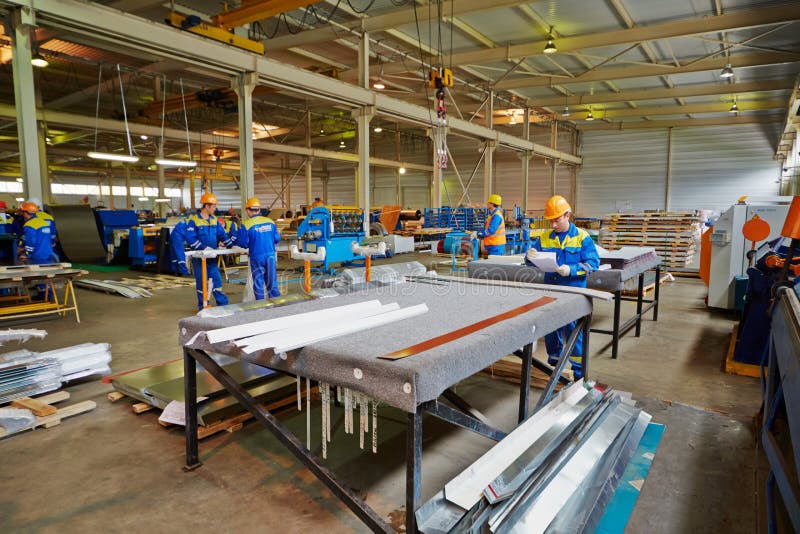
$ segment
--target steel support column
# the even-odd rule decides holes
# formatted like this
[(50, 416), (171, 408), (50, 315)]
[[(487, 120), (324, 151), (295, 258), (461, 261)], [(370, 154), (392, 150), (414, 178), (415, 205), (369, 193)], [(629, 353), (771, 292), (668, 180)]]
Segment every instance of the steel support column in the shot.
[[(486, 143), (487, 148), (484, 159), (484, 185), (483, 183), (484, 203), (490, 194), (494, 193), (493, 188), (493, 156), (496, 145), (495, 141), (487, 140)], [(486, 105), (486, 128), (493, 129), (493, 114), (494, 92), (490, 90)]]
[(33, 10), (27, 7), (23, 7), (13, 12), (11, 18), (13, 28), (12, 39), (12, 68), (15, 99), (15, 107), (19, 145), (20, 168), (27, 198), (43, 199), (42, 169), (40, 160), (34, 78), (31, 47), (36, 24)]
[[(309, 156), (306, 160), (305, 177), (305, 185), (306, 193), (305, 197), (306, 201), (306, 205), (311, 205), (313, 201), (312, 186), (312, 172), (313, 158)], [(311, 112), (308, 110), (306, 117), (306, 144), (307, 148), (311, 148), (311, 139), (312, 133), (311, 126)]]
[(235, 77), (231, 83), (231, 88), (237, 93), (238, 99), (239, 158), (240, 166), (240, 174), (239, 181), (241, 197), (241, 206), (245, 205), (247, 199), (254, 196), (254, 154), (252, 134), (253, 115), (252, 108), (252, 93), (258, 82), (258, 75), (253, 72), (247, 72)]
[[(531, 151), (521, 151), (522, 169), (522, 197), (521, 208), (524, 217), (528, 210), (529, 182), (529, 172), (530, 162), (532, 154)], [(524, 111), (523, 134), (524, 139), (530, 141), (530, 108), (526, 107)]]
[(358, 207), (362, 209), (364, 213), (363, 222), (363, 229), (366, 236), (369, 236), (370, 220), (369, 214), (370, 204), (370, 182), (369, 165), (370, 141), (369, 137), (370, 127), (370, 122), (374, 114), (374, 107), (370, 106), (366, 106), (352, 111), (357, 123), (358, 162), (359, 161), (357, 173), (357, 190), (358, 194), (357, 203)]
[(431, 186), (430, 190), (431, 194), (431, 207), (435, 209), (441, 208), (441, 184), (443, 177), (442, 169), (438, 169), (438, 158), (435, 139), (432, 130), (428, 130), (428, 137), (431, 142), (431, 155), (433, 167), (433, 170), (431, 174)]

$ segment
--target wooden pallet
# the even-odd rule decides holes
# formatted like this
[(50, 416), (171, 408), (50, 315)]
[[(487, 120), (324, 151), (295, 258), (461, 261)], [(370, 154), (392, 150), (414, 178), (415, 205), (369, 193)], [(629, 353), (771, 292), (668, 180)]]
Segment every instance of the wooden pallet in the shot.
[[(236, 415), (204, 426), (198, 426), (198, 439), (202, 439), (218, 433), (224, 431), (231, 433), (242, 428), (245, 423), (254, 417), (249, 411), (244, 411)], [(290, 395), (263, 406), (270, 412), (275, 413), (296, 404), (297, 400), (295, 395)], [(137, 415), (157, 408), (147, 403), (139, 401), (135, 399), (130, 399), (136, 401), (131, 404), (132, 411)], [(112, 391), (107, 394), (108, 400), (113, 403), (128, 397), (123, 393), (116, 391)], [(158, 424), (165, 428), (170, 428), (180, 426), (174, 424), (158, 420)], [(312, 399), (319, 400), (318, 386), (311, 389)], [(303, 392), (305, 403), (305, 388)]]
[[(5, 429), (0, 428), (0, 438), (6, 437), (39, 427), (50, 428), (61, 424), (62, 420), (77, 415), (93, 410), (96, 406), (95, 401), (84, 401), (61, 407), (56, 407), (51, 405), (70, 399), (70, 394), (66, 391), (61, 390), (35, 398), (24, 397), (11, 402), (13, 407), (23, 407), (31, 410), (37, 417), (33, 426), (10, 433), (6, 432)], [(37, 412), (45, 415), (38, 415)]]
[[(634, 296), (634, 297), (638, 295), (638, 288), (636, 289), (625, 289), (621, 291), (621, 294), (625, 296)], [(643, 287), (643, 295), (647, 295), (647, 294), (655, 289), (655, 280), (648, 284)], [(670, 280), (670, 274), (662, 272), (660, 280), (658, 285), (662, 285), (666, 282)]]
[(734, 325), (731, 332), (729, 345), (725, 360), (724, 369), (726, 373), (741, 376), (745, 376), (755, 378), (760, 378), (760, 366), (746, 363), (738, 362), (733, 359), (736, 345), (737, 337), (738, 324)]
[(0, 273), (29, 272), (35, 272), (66, 269), (73, 267), (71, 263), (52, 263), (48, 264), (39, 264), (4, 266), (0, 266)]
[[(521, 380), (521, 360), (515, 356), (506, 356), (480, 372), (479, 374), (512, 383), (516, 384), (520, 384)], [(550, 377), (535, 367), (531, 369), (531, 387), (542, 389), (545, 387)], [(573, 375), (571, 370), (565, 370), (563, 375), (571, 380)], [(556, 383), (556, 390), (561, 388), (562, 384)]]

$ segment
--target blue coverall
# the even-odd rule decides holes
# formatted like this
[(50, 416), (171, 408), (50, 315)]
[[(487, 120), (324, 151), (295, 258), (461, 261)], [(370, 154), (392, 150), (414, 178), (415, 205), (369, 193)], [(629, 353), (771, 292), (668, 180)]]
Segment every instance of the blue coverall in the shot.
[(51, 258), (48, 262), (54, 262), (56, 263), (60, 261), (58, 250), (58, 245), (56, 227), (54, 219), (49, 213), (42, 211), (36, 212), (36, 217), (45, 220), (49, 225), (52, 244), (52, 254)]
[(249, 261), (255, 299), (260, 300), (265, 299), (265, 287), (269, 298), (281, 296), (277, 281), (276, 264), (276, 253), (275, 246), (280, 240), (280, 235), (274, 222), (270, 219), (261, 215), (257, 215), (242, 222), (239, 228), (237, 243), (238, 245), (249, 249)]
[[(210, 215), (208, 219), (202, 219), (199, 211), (187, 218), (185, 241), (192, 250), (202, 250), (208, 248), (217, 248), (220, 242), (229, 247), (233, 245), (236, 238), (228, 236), (223, 227), (222, 223), (214, 215)], [(216, 260), (212, 261), (206, 261), (206, 267), (207, 277), (211, 279), (214, 298), (217, 305), (228, 305), (228, 300), (222, 289), (222, 280)], [(193, 271), (196, 282), (198, 309), (203, 309), (203, 297), (202, 262), (200, 258), (192, 258)]]
[(185, 219), (178, 222), (172, 230), (170, 237), (171, 269), (175, 274), (184, 275), (190, 274), (187, 266), (184, 246), (186, 233), (186, 221)]
[(484, 241), (484, 247), (489, 255), (505, 255), (505, 228), (503, 210), (497, 206), (488, 216), (487, 225), (483, 233)]
[[(566, 232), (558, 233), (554, 230), (543, 233), (538, 240), (534, 241), (532, 248), (545, 252), (555, 252), (558, 265), (570, 265), (570, 275), (563, 277), (556, 273), (545, 273), (545, 283), (576, 287), (586, 287), (586, 276), (599, 268), (600, 260), (594, 243), (586, 231), (570, 223), (570, 227)], [(555, 365), (565, 343), (578, 323), (572, 322), (564, 327), (545, 336), (545, 343), (548, 355), (548, 361), (551, 365)], [(583, 332), (579, 332), (573, 351), (569, 357), (576, 380), (582, 376)], [(526, 258), (526, 264), (530, 265)]]
[(51, 263), (53, 259), (53, 249), (51, 235), (51, 227), (47, 220), (34, 216), (29, 219), (23, 226), (22, 244), (24, 248), (27, 259), (26, 264), (42, 264)]

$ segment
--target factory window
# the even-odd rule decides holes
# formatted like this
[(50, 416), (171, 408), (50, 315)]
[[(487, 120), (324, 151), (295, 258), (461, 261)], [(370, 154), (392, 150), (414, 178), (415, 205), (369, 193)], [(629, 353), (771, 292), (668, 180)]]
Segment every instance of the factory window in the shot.
[[(78, 195), (82, 196), (89, 195), (97, 196), (101, 194), (106, 197), (112, 192), (115, 197), (122, 197), (126, 196), (126, 188), (123, 186), (114, 186), (110, 188), (106, 185), (100, 186), (94, 185), (59, 183), (52, 183), (51, 188), (52, 194), (65, 195)], [(157, 188), (153, 187), (148, 187), (134, 186), (130, 188), (132, 196), (136, 197), (147, 196), (155, 198), (158, 192)], [(7, 192), (11, 193), (22, 192), (22, 184), (14, 182), (0, 182), (0, 192)], [(164, 191), (166, 197), (180, 198), (182, 193), (180, 188), (165, 188)]]
[(18, 182), (0, 182), (0, 192), (7, 193), (21, 193), (23, 190), (23, 184)]

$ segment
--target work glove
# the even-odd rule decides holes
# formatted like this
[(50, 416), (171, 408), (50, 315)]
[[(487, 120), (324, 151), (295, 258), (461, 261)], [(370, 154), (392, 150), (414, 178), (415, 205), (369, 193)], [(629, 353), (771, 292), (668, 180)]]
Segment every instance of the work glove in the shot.
[(530, 262), (531, 262), (539, 255), (539, 251), (535, 249), (531, 248), (526, 253), (526, 259)]
[(564, 264), (566, 265), (559, 265), (556, 269), (556, 271), (560, 276), (565, 277), (569, 276), (571, 272), (569, 265)]

